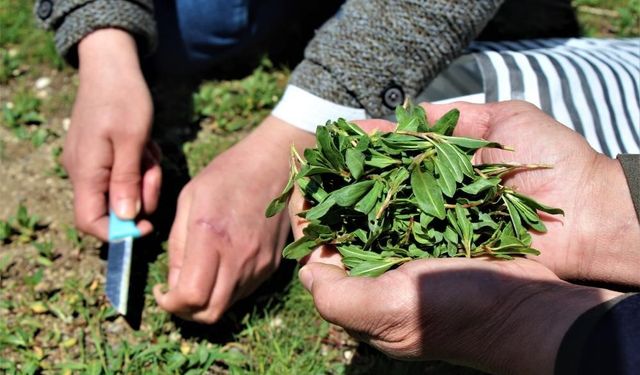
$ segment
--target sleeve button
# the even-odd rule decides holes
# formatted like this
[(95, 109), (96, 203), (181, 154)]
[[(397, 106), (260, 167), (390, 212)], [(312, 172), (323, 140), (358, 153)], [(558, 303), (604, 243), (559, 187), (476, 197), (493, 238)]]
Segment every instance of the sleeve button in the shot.
[(383, 95), (383, 104), (389, 108), (394, 110), (398, 106), (402, 105), (404, 103), (405, 95), (402, 89), (398, 86), (394, 85), (389, 87), (384, 90)]
[(37, 14), (40, 19), (44, 20), (50, 17), (53, 11), (53, 4), (51, 0), (41, 0), (38, 6), (37, 10)]

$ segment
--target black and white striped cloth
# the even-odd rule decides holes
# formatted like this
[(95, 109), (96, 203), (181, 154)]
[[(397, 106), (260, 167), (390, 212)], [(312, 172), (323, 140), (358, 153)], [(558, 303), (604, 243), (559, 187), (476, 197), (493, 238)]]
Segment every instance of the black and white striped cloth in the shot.
[(513, 42), (476, 42), (468, 49), (476, 59), (483, 76), (484, 101), (491, 102), (515, 99), (524, 100), (534, 104), (560, 122), (582, 134), (594, 149), (613, 157), (621, 153), (640, 153), (640, 39), (619, 39), (613, 40), (591, 39), (547, 39)]

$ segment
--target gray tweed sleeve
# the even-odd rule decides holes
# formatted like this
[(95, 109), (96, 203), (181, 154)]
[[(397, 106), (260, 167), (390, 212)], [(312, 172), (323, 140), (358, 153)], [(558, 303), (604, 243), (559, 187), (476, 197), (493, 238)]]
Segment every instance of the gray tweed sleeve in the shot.
[(403, 1), (393, 0), (349, 0), (343, 7), (340, 12), (320, 29), (305, 50), (305, 59), (295, 68), (289, 83), (338, 104), (366, 109), (370, 116), (379, 117), (389, 115), (395, 106), (402, 103), (405, 97), (415, 98), (425, 86), (475, 38), (502, 4), (503, 0), (422, 0)]
[(58, 52), (72, 65), (77, 66), (77, 44), (85, 36), (94, 31), (102, 28), (113, 27), (122, 29), (132, 34), (136, 39), (141, 54), (146, 54), (155, 48), (157, 35), (153, 12), (153, 0), (36, 0), (34, 11), (37, 19), (42, 26), (55, 32), (55, 42)]

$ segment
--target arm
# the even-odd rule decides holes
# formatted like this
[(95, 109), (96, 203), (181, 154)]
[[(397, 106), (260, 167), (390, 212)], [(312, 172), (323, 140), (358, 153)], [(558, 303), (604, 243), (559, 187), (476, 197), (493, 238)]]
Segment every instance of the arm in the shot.
[(416, 97), (422, 88), (452, 60), (459, 55), (467, 45), (482, 29), (498, 9), (502, 1), (452, 1), (396, 2), (380, 0), (353, 0), (347, 2), (340, 13), (320, 29), (305, 51), (305, 59), (293, 72), (290, 83), (320, 97), (344, 105), (364, 109), (374, 117), (381, 117), (391, 113), (395, 106), (402, 104), (404, 97)]
[(34, 8), (36, 16), (42, 26), (55, 31), (55, 43), (59, 53), (72, 65), (78, 66), (78, 53), (77, 48), (79, 41), (89, 34), (99, 29), (108, 28), (118, 28), (126, 31), (134, 37), (137, 42), (141, 54), (146, 54), (154, 49), (156, 42), (155, 22), (153, 16), (153, 0), (123, 0), (101, 1), (79, 0), (38, 0)]

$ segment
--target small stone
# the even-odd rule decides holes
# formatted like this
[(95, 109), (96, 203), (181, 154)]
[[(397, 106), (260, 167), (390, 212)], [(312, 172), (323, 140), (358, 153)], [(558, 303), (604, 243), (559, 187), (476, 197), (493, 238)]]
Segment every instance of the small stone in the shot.
[(343, 352), (343, 356), (347, 362), (350, 362), (352, 359), (354, 354), (352, 350), (346, 350)]
[(282, 326), (283, 322), (283, 320), (279, 317), (275, 317), (277, 318), (272, 319), (269, 324), (271, 328), (278, 328)]
[(48, 310), (47, 306), (42, 302), (38, 301), (39, 302), (35, 302), (30, 305), (30, 309), (35, 313), (38, 314), (42, 314), (47, 312)]
[(74, 336), (63, 341), (61, 345), (65, 348), (69, 348), (74, 346), (77, 344), (77, 340)]
[(40, 77), (42, 78), (38, 78), (35, 83), (35, 88), (38, 90), (43, 90), (48, 87), (51, 83), (51, 79), (48, 77)]
[(191, 349), (191, 346), (189, 342), (183, 341), (180, 346), (180, 350), (182, 354), (186, 356), (190, 353)]
[(64, 131), (68, 131), (70, 126), (71, 122), (70, 118), (64, 118), (62, 121), (62, 126)]

